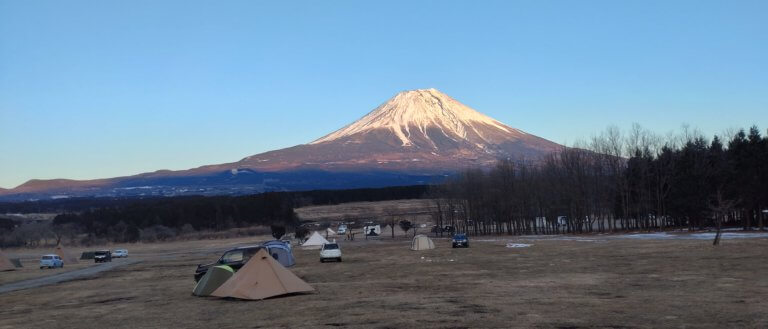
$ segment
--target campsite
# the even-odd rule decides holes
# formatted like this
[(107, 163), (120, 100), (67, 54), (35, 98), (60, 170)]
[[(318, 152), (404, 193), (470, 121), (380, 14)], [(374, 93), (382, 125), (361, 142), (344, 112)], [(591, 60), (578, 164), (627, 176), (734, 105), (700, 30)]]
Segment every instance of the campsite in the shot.
[[(474, 237), (471, 249), (452, 249), (448, 238), (430, 237), (436, 248), (414, 251), (412, 238), (338, 240), (346, 256), (342, 263), (320, 263), (317, 250), (296, 247), (293, 251), (297, 263), (288, 270), (312, 287), (314, 291), (255, 301), (213, 297), (195, 297), (192, 293), (195, 283), (192, 275), (197, 264), (215, 261), (228, 248), (272, 239), (267, 237), (146, 244), (138, 244), (130, 249), (132, 263), (89, 277), (58, 284), (55, 289), (35, 288), (0, 294), (0, 327), (28, 327), (31, 314), (40, 321), (35, 326), (58, 328), (81, 328), (93, 323), (106, 328), (180, 327), (189, 328), (209, 328), (213, 322), (219, 327), (335, 327), (342, 326), (384, 328), (425, 326), (436, 327), (688, 327), (707, 328), (768, 326), (768, 301), (760, 297), (768, 295), (768, 263), (744, 260), (768, 258), (768, 238), (725, 239), (721, 246), (714, 249), (708, 239), (642, 239), (605, 235), (579, 237)], [(521, 244), (525, 248), (507, 248), (508, 243)], [(0, 272), (1, 276), (16, 272)]]

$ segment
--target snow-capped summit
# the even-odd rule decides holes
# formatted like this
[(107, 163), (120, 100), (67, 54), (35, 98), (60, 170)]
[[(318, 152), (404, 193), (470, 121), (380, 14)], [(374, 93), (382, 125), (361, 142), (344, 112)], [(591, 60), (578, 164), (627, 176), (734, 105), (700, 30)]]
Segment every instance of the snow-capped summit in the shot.
[(521, 135), (519, 130), (509, 127), (459, 102), (438, 90), (432, 88), (414, 90), (401, 92), (357, 121), (341, 129), (323, 137), (310, 144), (317, 144), (332, 141), (377, 129), (385, 129), (395, 134), (405, 147), (415, 144), (412, 135), (417, 135), (421, 138), (431, 140), (427, 133), (429, 128), (438, 128), (446, 136), (454, 140), (466, 139), (474, 135), (489, 143), (481, 131), (488, 129), (494, 130), (498, 133), (503, 133)]

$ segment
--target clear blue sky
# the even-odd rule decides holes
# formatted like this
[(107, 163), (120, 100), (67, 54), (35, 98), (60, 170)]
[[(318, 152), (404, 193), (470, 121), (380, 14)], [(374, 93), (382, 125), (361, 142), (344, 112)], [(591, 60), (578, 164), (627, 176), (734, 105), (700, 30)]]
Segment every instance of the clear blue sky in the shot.
[(586, 138), (610, 125), (628, 127), (633, 121), (661, 134), (687, 123), (710, 136), (727, 128), (755, 125), (768, 129), (768, 1), (324, 1), (0, 1), (0, 186), (9, 188), (32, 178), (98, 178), (235, 161), (252, 154), (311, 141), (357, 119), (401, 90), (433, 87), (507, 124), (563, 144)]

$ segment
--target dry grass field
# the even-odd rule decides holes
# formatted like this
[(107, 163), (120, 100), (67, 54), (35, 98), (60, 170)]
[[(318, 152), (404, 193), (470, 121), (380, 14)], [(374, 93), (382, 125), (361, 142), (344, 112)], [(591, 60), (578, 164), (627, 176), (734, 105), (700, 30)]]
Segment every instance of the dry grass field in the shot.
[(375, 202), (355, 202), (332, 205), (309, 206), (294, 209), (298, 217), (302, 220), (309, 220), (323, 222), (334, 221), (375, 220), (379, 221), (387, 219), (392, 216), (418, 223), (422, 223), (431, 220), (431, 211), (434, 206), (432, 200), (428, 199), (409, 199), (407, 200), (377, 201)]
[[(259, 301), (245, 301), (195, 297), (190, 294), (194, 284), (192, 276), (196, 264), (215, 260), (223, 247), (247, 243), (249, 239), (183, 242), (129, 247), (144, 262), (124, 266), (97, 276), (51, 286), (0, 294), (0, 328), (195, 328), (352, 327), (390, 328), (421, 327), (463, 328), (467, 327), (530, 328), (768, 328), (768, 238), (725, 240), (722, 246), (713, 248), (708, 240), (682, 240), (600, 239), (596, 241), (528, 240), (502, 237), (474, 238), (470, 249), (451, 249), (447, 239), (435, 239), (437, 249), (423, 252), (410, 251), (408, 240), (341, 241), (344, 257), (343, 263), (319, 263), (317, 251), (295, 250), (298, 265), (290, 269), (313, 286), (316, 293), (282, 297)], [(529, 248), (505, 248), (507, 241), (531, 243)]]

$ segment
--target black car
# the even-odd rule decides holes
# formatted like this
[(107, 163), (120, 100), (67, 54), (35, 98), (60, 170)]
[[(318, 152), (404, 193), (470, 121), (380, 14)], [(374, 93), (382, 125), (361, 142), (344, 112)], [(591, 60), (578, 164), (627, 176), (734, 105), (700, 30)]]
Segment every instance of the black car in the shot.
[(452, 239), (452, 247), (454, 248), (463, 247), (468, 248), (469, 246), (467, 235), (462, 233), (458, 233), (460, 234), (455, 234)]
[(209, 268), (213, 266), (224, 265), (230, 266), (235, 271), (239, 269), (258, 251), (264, 247), (262, 246), (246, 246), (242, 247), (238, 247), (227, 251), (216, 262), (208, 264), (199, 264), (195, 272), (194, 277), (195, 281), (199, 281), (207, 272)]
[(102, 250), (94, 252), (94, 259), (95, 263), (106, 262), (111, 262), (112, 260), (112, 256), (110, 251), (108, 250)]

